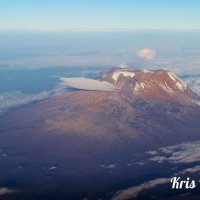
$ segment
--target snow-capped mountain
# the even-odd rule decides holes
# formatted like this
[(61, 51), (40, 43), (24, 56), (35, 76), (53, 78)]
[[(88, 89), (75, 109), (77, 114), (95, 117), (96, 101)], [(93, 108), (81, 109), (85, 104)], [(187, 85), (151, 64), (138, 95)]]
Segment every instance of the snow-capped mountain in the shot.
[(186, 101), (194, 99), (198, 99), (197, 95), (187, 86), (188, 85), (173, 73), (167, 70), (162, 69), (158, 70), (129, 70), (125, 68), (114, 68), (110, 71), (103, 74), (103, 79), (117, 86), (122, 92), (127, 91), (131, 94), (142, 97), (151, 98), (159, 100), (169, 100)]

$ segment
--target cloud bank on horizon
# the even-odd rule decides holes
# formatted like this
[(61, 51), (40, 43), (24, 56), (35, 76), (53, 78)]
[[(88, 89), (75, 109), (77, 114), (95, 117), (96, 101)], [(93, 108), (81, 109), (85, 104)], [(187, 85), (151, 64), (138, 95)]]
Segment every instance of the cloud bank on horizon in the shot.
[[(104, 32), (98, 33), (92, 32), (71, 33), (67, 32), (68, 33), (11, 33), (13, 34), (0, 33), (0, 50), (1, 54), (0, 61), (0, 69), (35, 69), (55, 67), (96, 67), (100, 66), (111, 67), (121, 63), (125, 63), (135, 69), (154, 69), (165, 68), (173, 71), (179, 74), (200, 74), (200, 70), (199, 66), (200, 62), (200, 33), (178, 33), (172, 32), (168, 33), (164, 32), (126, 32), (120, 33), (114, 32), (110, 33)], [(10, 42), (12, 39), (13, 43)]]

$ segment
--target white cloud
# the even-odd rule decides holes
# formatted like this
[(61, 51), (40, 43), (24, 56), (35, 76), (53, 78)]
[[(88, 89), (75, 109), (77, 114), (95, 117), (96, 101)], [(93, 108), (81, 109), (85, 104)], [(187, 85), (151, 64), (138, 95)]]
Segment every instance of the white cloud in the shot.
[(0, 196), (3, 195), (14, 193), (19, 192), (16, 190), (9, 189), (5, 187), (1, 187), (3, 188), (0, 188)]
[(115, 164), (111, 164), (105, 165), (106, 164), (101, 164), (100, 167), (108, 169), (112, 169), (116, 167), (116, 165)]
[(113, 91), (117, 90), (116, 86), (115, 86), (112, 84), (105, 81), (100, 81), (92, 79), (81, 77), (77, 77), (79, 78), (61, 78), (61, 81), (63, 81), (63, 85), (64, 85), (68, 87), (77, 89), (86, 90), (106, 91)]
[(194, 76), (190, 77), (184, 78), (184, 81), (191, 87), (193, 91), (199, 95), (200, 95), (200, 76)]
[(117, 192), (115, 195), (112, 199), (113, 200), (126, 200), (134, 198), (138, 196), (138, 194), (144, 190), (147, 190), (162, 184), (165, 184), (170, 182), (170, 179), (168, 178), (161, 178), (153, 180), (152, 180), (144, 183), (140, 185), (133, 187), (131, 187), (127, 189)]
[(162, 147), (155, 151), (153, 151), (154, 153), (152, 154), (152, 151), (146, 153), (150, 155), (149, 160), (152, 161), (159, 163), (163, 163), (165, 161), (174, 164), (179, 164), (190, 163), (199, 162), (200, 160), (200, 141), (194, 141), (196, 142), (191, 142), (183, 143), (176, 145), (166, 147)]
[(156, 52), (155, 51), (151, 49), (145, 48), (146, 49), (142, 49), (136, 52), (138, 53), (136, 54), (137, 56), (145, 59), (146, 60), (154, 60), (156, 56)]
[(193, 173), (198, 172), (200, 171), (200, 166), (199, 165), (189, 168), (182, 170), (184, 171), (179, 172), (179, 174)]
[(129, 68), (129, 66), (123, 63), (120, 64), (115, 66), (123, 69)]

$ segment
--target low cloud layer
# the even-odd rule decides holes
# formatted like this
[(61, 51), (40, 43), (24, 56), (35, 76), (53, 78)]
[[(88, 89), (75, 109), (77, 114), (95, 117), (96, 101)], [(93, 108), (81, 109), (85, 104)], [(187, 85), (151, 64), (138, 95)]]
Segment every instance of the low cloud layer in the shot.
[(184, 78), (184, 81), (191, 87), (193, 91), (199, 95), (200, 95), (200, 76), (191, 76), (193, 77), (188, 77)]
[[(182, 171), (177, 171), (178, 169), (168, 178), (159, 178), (145, 182), (137, 186), (132, 187), (119, 191), (113, 196), (112, 200), (124, 200), (133, 199), (140, 195), (140, 193), (146, 190), (149, 190), (157, 186), (170, 183), (170, 177), (179, 176), (183, 174), (192, 173), (199, 173), (200, 171), (200, 164), (196, 165), (197, 161), (199, 164), (200, 160), (200, 141), (196, 141), (192, 142), (187, 142), (176, 145), (175, 145), (164, 147), (159, 148), (155, 150), (146, 152), (149, 156), (149, 161), (152, 162), (160, 163), (161, 165), (165, 165), (166, 163), (164, 162), (167, 162), (177, 167), (179, 166), (183, 167), (187, 167), (186, 168), (181, 170)], [(194, 165), (188, 168), (188, 164), (192, 165)]]
[(59, 86), (55, 88), (55, 89), (34, 94), (25, 94), (19, 91), (16, 91), (4, 93), (0, 94), (0, 115), (2, 114), (6, 111), (12, 108), (23, 105), (28, 104), (32, 102), (39, 101), (48, 98), (52, 96), (54, 96), (58, 95), (62, 93), (62, 86)]
[(159, 185), (165, 184), (170, 182), (170, 179), (168, 178), (160, 178), (158, 179), (152, 180), (144, 183), (140, 185), (133, 187), (131, 187), (127, 189), (117, 192), (117, 194), (111, 199), (114, 200), (126, 200), (134, 198), (138, 196), (140, 192), (143, 192), (141, 191), (151, 189)]
[(11, 92), (0, 94), (0, 114), (7, 110), (8, 109), (18, 106), (30, 103), (34, 101), (36, 101), (44, 99), (50, 96), (49, 92), (43, 92), (36, 94), (24, 94), (19, 91), (14, 91), (16, 92)]
[(146, 60), (154, 60), (156, 56), (156, 52), (155, 51), (151, 49), (145, 48), (146, 49), (142, 49), (138, 51), (136, 55), (139, 57), (144, 58)]
[(72, 55), (74, 56), (68, 55), (58, 54), (54, 54), (52, 55), (42, 56), (23, 58), (16, 58), (5, 60), (0, 60), (0, 67), (3, 66), (7, 66), (8, 68), (12, 68), (27, 69), (27, 66), (32, 69), (44, 68), (55, 67), (57, 66), (62, 67), (85, 67), (104, 66), (113, 66), (118, 64), (119, 63), (128, 62), (132, 61), (132, 57), (129, 55), (109, 55), (111, 54), (105, 55), (83, 55), (85, 56), (79, 55)]
[(153, 151), (146, 152), (150, 155), (149, 160), (152, 161), (159, 163), (168, 162), (174, 164), (184, 164), (198, 162), (200, 161), (200, 141), (195, 141), (197, 142), (189, 142), (176, 145), (172, 146), (158, 148), (160, 149)]
[(65, 86), (72, 88), (84, 90), (104, 91), (113, 91), (117, 90), (116, 86), (115, 86), (112, 84), (105, 81), (100, 81), (92, 79), (80, 77), (76, 78), (61, 78), (61, 80)]

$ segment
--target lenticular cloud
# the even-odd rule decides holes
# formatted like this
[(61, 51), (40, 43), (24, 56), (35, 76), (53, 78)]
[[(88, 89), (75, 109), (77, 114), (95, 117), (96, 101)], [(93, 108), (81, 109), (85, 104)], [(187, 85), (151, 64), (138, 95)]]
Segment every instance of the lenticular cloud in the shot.
[(115, 86), (112, 84), (105, 81), (101, 81), (87, 78), (79, 77), (77, 78), (60, 78), (60, 79), (62, 82), (62, 84), (68, 87), (77, 89), (86, 90), (103, 91), (113, 91), (117, 90), (116, 86)]

